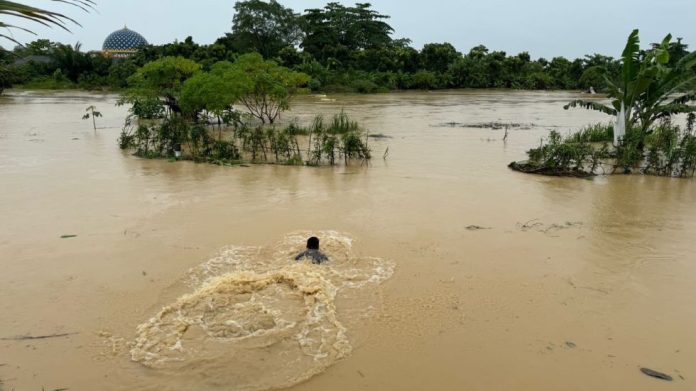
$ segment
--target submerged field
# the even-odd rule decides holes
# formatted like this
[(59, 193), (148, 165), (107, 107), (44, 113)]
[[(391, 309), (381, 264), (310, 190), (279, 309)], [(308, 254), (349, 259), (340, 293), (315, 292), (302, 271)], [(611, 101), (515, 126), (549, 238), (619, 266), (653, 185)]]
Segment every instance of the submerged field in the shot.
[[(562, 110), (577, 94), (497, 91), (459, 91), (455, 92), (311, 96), (300, 97), (283, 120), (311, 121), (315, 114), (345, 112), (380, 137), (369, 139), (374, 157), (368, 166), (302, 167), (259, 165), (229, 167), (136, 158), (119, 150), (116, 142), (127, 109), (113, 106), (117, 97), (70, 92), (48, 93), (12, 92), (0, 98), (0, 313), (0, 389), (12, 390), (241, 389), (288, 387), (299, 390), (400, 389), (655, 390), (664, 384), (639, 372), (642, 366), (673, 375), (672, 389), (691, 390), (696, 372), (696, 310), (691, 302), (696, 292), (696, 209), (696, 181), (636, 176), (597, 177), (591, 180), (530, 176), (508, 170), (508, 162), (525, 159), (525, 151), (554, 129), (563, 134), (608, 117), (590, 112)], [(289, 261), (310, 232), (319, 233), (336, 262), (318, 270)], [(91, 103), (103, 113), (97, 132), (79, 118)]]

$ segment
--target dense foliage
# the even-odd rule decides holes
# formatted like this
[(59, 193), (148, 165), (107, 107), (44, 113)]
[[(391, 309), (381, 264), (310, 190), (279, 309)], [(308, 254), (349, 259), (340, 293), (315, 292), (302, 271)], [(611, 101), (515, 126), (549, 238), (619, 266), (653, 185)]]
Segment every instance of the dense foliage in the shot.
[[(582, 107), (612, 115), (616, 118), (616, 126), (593, 126), (564, 138), (556, 132), (551, 132), (545, 144), (528, 151), (529, 161), (520, 163), (514, 162), (510, 166), (514, 169), (526, 172), (554, 175), (594, 175), (600, 167), (603, 173), (629, 173), (638, 172), (646, 174), (681, 177), (693, 176), (696, 169), (696, 135), (693, 130), (696, 119), (696, 90), (694, 86), (695, 79), (696, 53), (674, 53), (673, 47), (682, 45), (678, 39), (675, 44), (670, 34), (660, 43), (647, 50), (640, 50), (639, 33), (637, 29), (630, 34), (622, 56), (620, 78), (614, 82), (605, 69), (600, 72), (605, 78), (610, 106), (597, 101), (575, 100), (564, 107)], [(673, 124), (673, 119), (680, 114), (687, 114), (687, 119), (685, 128)], [(609, 148), (609, 142), (613, 142), (613, 148)]]
[[(146, 63), (127, 79), (128, 88), (123, 91), (119, 104), (127, 104), (131, 106), (119, 142), (121, 149), (134, 151), (136, 155), (148, 158), (174, 158), (221, 164), (239, 164), (243, 162), (300, 165), (336, 164), (337, 158), (343, 158), (346, 164), (355, 159), (363, 161), (371, 158), (366, 132), (342, 113), (326, 125), (322, 117), (317, 117), (311, 127), (300, 127), (296, 122), (279, 129), (273, 125), (283, 111), (289, 109), (292, 97), (304, 89), (309, 79), (307, 75), (293, 71), (255, 53), (240, 55), (234, 62), (220, 61), (205, 69), (195, 61), (181, 57), (165, 57)], [(300, 137), (306, 142), (307, 148), (300, 148)]]
[[(39, 40), (0, 55), (0, 86), (16, 85), (32, 88), (54, 88), (121, 89), (128, 86), (128, 78), (147, 63), (170, 57), (179, 57), (199, 63), (203, 71), (210, 71), (213, 65), (222, 61), (234, 62), (243, 54), (255, 52), (293, 71), (310, 75), (309, 87), (314, 90), (372, 92), (406, 89), (475, 88), (556, 89), (593, 89), (612, 92), (621, 78), (621, 60), (596, 54), (577, 59), (558, 57), (551, 59), (533, 59), (525, 52), (516, 55), (490, 50), (482, 44), (462, 54), (449, 43), (429, 43), (419, 50), (411, 46), (409, 39), (393, 39), (393, 29), (388, 23), (389, 17), (374, 10), (369, 3), (357, 3), (353, 7), (330, 2), (323, 8), (308, 9), (300, 14), (276, 1), (247, 0), (236, 2), (232, 31), (208, 46), (197, 44), (190, 37), (181, 42), (145, 47), (136, 55), (126, 60), (112, 61), (95, 54), (82, 52), (80, 47)], [(679, 40), (666, 46), (671, 67), (689, 54), (686, 45)]]

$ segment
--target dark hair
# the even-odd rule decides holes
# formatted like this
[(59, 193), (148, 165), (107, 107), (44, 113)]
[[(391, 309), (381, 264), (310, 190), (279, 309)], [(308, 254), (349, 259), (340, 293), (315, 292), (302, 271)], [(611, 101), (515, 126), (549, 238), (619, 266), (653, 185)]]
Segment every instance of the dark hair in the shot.
[(313, 250), (318, 250), (319, 248), (319, 239), (316, 237), (312, 237), (307, 240), (307, 248)]

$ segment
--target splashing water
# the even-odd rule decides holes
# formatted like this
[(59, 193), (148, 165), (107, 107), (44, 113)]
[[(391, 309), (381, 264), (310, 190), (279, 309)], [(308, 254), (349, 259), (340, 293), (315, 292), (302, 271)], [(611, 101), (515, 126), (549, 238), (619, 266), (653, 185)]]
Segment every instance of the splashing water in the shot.
[[(303, 246), (309, 232), (299, 232), (288, 235), (276, 245), (268, 248), (246, 247), (227, 247), (219, 255), (190, 270), (186, 283), (195, 290), (179, 298), (137, 328), (136, 336), (130, 351), (131, 359), (148, 367), (173, 375), (185, 372), (187, 381), (234, 385), (235, 389), (263, 389), (288, 386), (302, 381), (323, 371), (338, 360), (350, 354), (353, 349), (342, 317), (354, 318), (356, 310), (367, 316), (373, 307), (371, 292), (394, 273), (394, 264), (378, 258), (353, 256), (351, 237), (331, 231), (316, 233), (322, 240), (322, 249), (330, 258), (330, 263), (319, 266), (306, 262), (294, 262), (293, 257)], [(346, 298), (346, 308), (337, 308), (338, 297)]]

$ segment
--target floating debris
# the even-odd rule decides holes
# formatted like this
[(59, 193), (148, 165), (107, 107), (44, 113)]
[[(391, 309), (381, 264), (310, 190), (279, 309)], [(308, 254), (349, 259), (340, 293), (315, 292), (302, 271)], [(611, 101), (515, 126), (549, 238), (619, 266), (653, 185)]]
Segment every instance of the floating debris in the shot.
[(475, 225), (469, 225), (471, 226), (467, 226), (466, 229), (472, 231), (485, 230), (489, 230), (493, 228), (489, 227), (486, 227)]
[(78, 236), (79, 235), (69, 234), (67, 235), (61, 235), (60, 237), (61, 239), (65, 239), (74, 238)]
[(434, 126), (438, 127), (463, 128), (488, 129), (497, 130), (506, 129), (529, 130), (538, 125), (531, 123), (527, 124), (519, 123), (509, 123), (497, 122), (493, 122), (479, 123), (471, 123), (449, 122), (444, 123)]
[(558, 224), (559, 223), (546, 224), (541, 222), (537, 219), (533, 219), (528, 221), (524, 223), (517, 223), (517, 229), (521, 231), (526, 232), (531, 230), (547, 234), (556, 231), (566, 230), (576, 228), (574, 229), (579, 229), (583, 227), (583, 222), (574, 222), (568, 221), (564, 223)]
[(651, 377), (662, 380), (667, 381), (673, 381), (673, 378), (669, 375), (647, 368), (641, 368), (640, 371), (644, 374)]
[(62, 333), (58, 334), (42, 335), (37, 336), (25, 335), (12, 337), (0, 338), (0, 340), (7, 341), (14, 341), (35, 340), (39, 340), (55, 338), (59, 338), (66, 337), (78, 334), (79, 333)]

